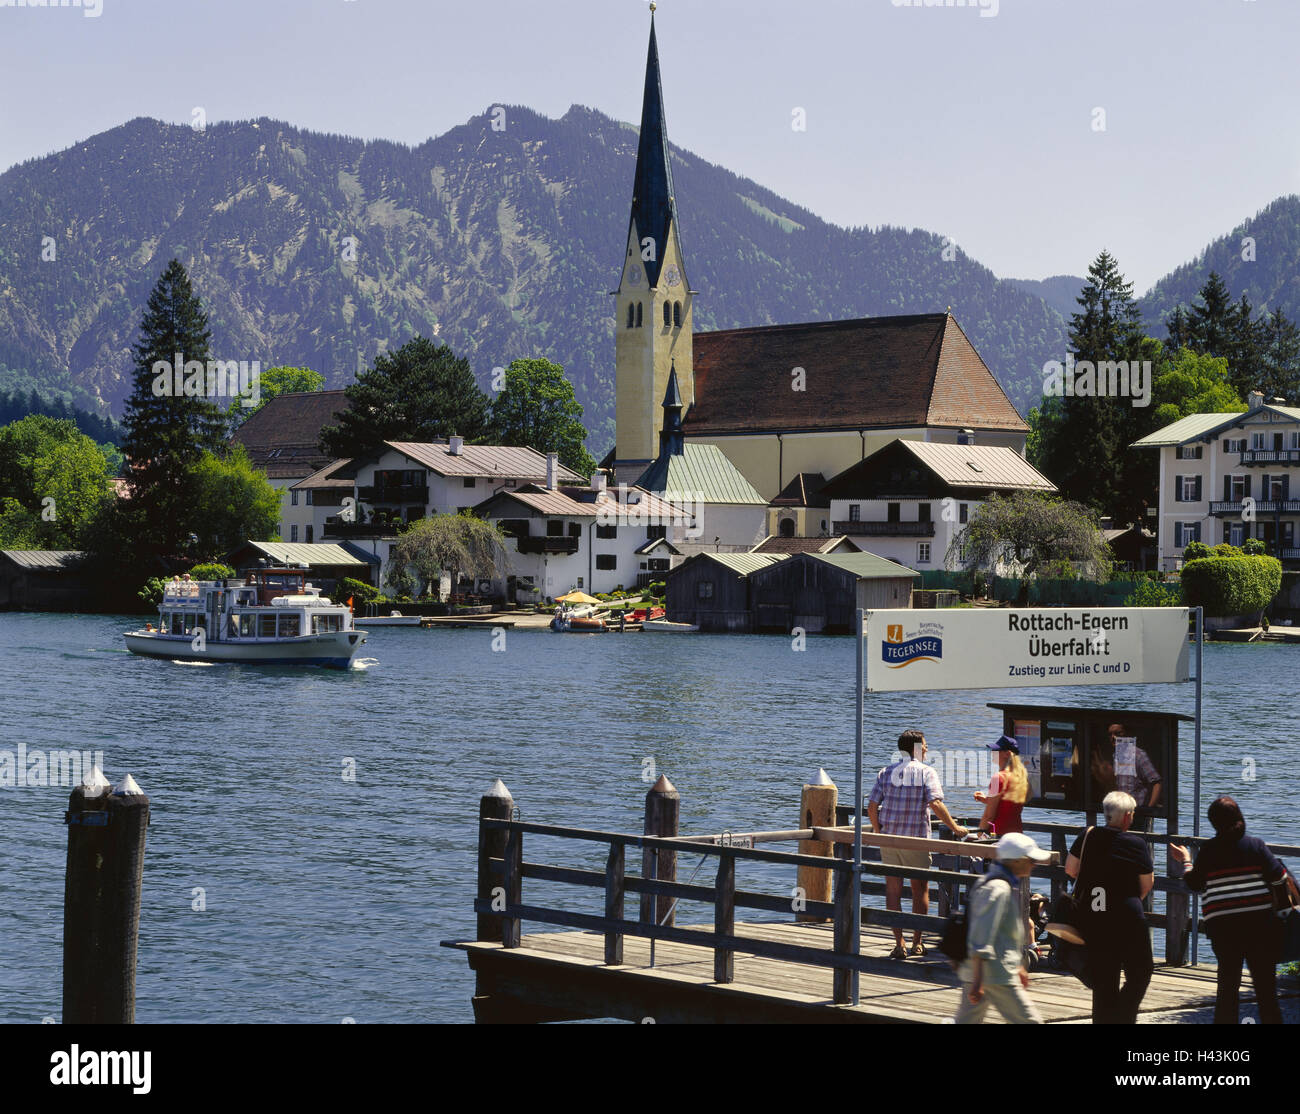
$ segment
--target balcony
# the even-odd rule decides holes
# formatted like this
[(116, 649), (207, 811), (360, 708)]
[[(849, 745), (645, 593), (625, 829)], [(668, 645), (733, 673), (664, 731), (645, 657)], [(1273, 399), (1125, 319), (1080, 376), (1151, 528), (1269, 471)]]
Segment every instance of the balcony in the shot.
[(374, 505), (386, 505), (414, 504), (428, 505), (428, 488), (426, 484), (402, 484), (400, 485), (370, 485), (357, 488), (359, 500)]
[(935, 524), (931, 521), (892, 522), (870, 521), (850, 521), (835, 521), (833, 525), (835, 534), (853, 536), (894, 537), (933, 537), (935, 533)]
[(522, 554), (574, 554), (579, 550), (580, 539), (576, 537), (560, 537), (539, 536), (535, 537), (521, 537), (517, 539), (518, 551)]
[[(1254, 515), (1269, 514), (1300, 514), (1300, 500), (1255, 500), (1252, 508)], [(1224, 502), (1210, 502), (1210, 514), (1214, 516), (1225, 516), (1240, 517), (1244, 510), (1244, 504), (1241, 500)]]
[(1243, 450), (1241, 454), (1241, 465), (1280, 464), (1300, 464), (1300, 449), (1272, 449), (1268, 450)]
[(394, 526), (383, 523), (363, 523), (344, 521), (338, 516), (331, 516), (326, 519), (321, 531), (321, 538), (337, 538), (341, 539), (358, 538), (395, 537), (398, 533)]

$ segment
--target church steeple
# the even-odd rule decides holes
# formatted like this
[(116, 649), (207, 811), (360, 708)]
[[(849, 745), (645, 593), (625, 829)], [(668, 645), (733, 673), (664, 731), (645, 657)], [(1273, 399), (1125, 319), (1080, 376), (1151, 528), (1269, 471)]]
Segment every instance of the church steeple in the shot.
[[(642, 250), (649, 287), (657, 286), (670, 227), (677, 223), (656, 36), (652, 12), (631, 217)], [(653, 242), (646, 246), (647, 237)]]
[(657, 454), (666, 412), (662, 405), (675, 360), (676, 370), (672, 394), (678, 406), (676, 439), (681, 440), (681, 419), (694, 402), (692, 293), (685, 271), (671, 169), (653, 3), (632, 200), (621, 276), (616, 294), (616, 473), (634, 478)]
[(660, 456), (675, 455), (684, 455), (684, 440), (681, 417), (683, 407), (675, 365), (671, 367), (667, 388), (662, 406), (663, 414), (663, 423), (659, 434), (660, 442)]

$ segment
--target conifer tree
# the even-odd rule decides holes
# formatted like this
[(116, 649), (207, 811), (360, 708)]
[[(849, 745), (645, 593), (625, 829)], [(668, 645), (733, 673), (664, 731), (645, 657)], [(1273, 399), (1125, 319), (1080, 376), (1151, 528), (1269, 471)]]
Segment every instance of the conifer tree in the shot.
[[(122, 449), (127, 459), (131, 494), (129, 512), (137, 529), (147, 532), (148, 544), (162, 554), (176, 552), (188, 534), (193, 513), (191, 471), (205, 453), (220, 449), (226, 424), (221, 410), (205, 393), (184, 393), (200, 385), (192, 374), (187, 378), (183, 366), (197, 360), (206, 368), (210, 355), (207, 317), (182, 264), (173, 258), (152, 290), (134, 351), (133, 389), (126, 403)], [(175, 375), (175, 362), (181, 361), (181, 377)], [(205, 372), (201, 390), (208, 390)], [(161, 373), (163, 363), (171, 372)]]
[(1212, 270), (1207, 281), (1199, 293), (1200, 304), (1192, 306), (1189, 315), (1189, 334), (1187, 346), (1200, 354), (1223, 357), (1231, 357), (1232, 318), (1233, 310), (1229, 291), (1218, 272)]
[(1262, 371), (1258, 385), (1267, 398), (1282, 397), (1291, 405), (1300, 405), (1300, 328), (1278, 308), (1266, 316), (1262, 316), (1259, 323), (1262, 349)]
[(339, 425), (325, 427), (321, 433), (321, 447), (333, 457), (353, 457), (384, 441), (432, 442), (456, 434), (471, 442), (481, 440), (489, 430), (489, 405), (487, 396), (478, 388), (468, 361), (454, 353), (448, 345), (436, 345), (426, 337), (417, 337), (392, 353), (379, 356), (370, 370), (362, 373), (345, 391), (351, 407), (339, 415)]

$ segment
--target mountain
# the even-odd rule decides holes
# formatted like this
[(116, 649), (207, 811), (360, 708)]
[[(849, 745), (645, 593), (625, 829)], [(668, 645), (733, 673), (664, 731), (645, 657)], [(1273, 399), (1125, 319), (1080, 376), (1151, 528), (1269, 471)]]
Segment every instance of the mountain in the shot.
[(1300, 319), (1300, 195), (1286, 195), (1276, 200), (1227, 234), (1209, 244), (1196, 258), (1158, 281), (1139, 302), (1149, 334), (1163, 339), (1167, 336), (1166, 319), (1177, 305), (1191, 306), (1212, 270), (1219, 272), (1235, 301), (1245, 292), (1255, 309), (1280, 309), (1292, 320)]
[(1059, 314), (1067, 330), (1072, 316), (1079, 311), (1078, 297), (1087, 279), (1070, 275), (1059, 275), (1040, 280), (1012, 279), (1003, 280), (1028, 294), (1041, 298), (1048, 306)]
[[(588, 108), (572, 107), (559, 121), (506, 105), (504, 130), (494, 130), (491, 111), (416, 147), (309, 132), (270, 119), (210, 125), (203, 131), (139, 118), (56, 154), (23, 163), (0, 175), (0, 389), (33, 389), (86, 406), (119, 410), (129, 383), (130, 350), (148, 293), (170, 257), (181, 258), (210, 316), (213, 357), (312, 367), (325, 375), (328, 387), (344, 386), (378, 354), (419, 334), (435, 335), (469, 358), (481, 384), (516, 356), (544, 355), (564, 365), (586, 410), (590, 446), (598, 456), (613, 442), (614, 320), (608, 291), (616, 284), (627, 228), (637, 131)], [(1043, 361), (1064, 352), (1065, 325), (1043, 301), (961, 254), (946, 260), (943, 239), (928, 232), (890, 227), (845, 229), (828, 223), (748, 180), (674, 147), (674, 173), (697, 330), (942, 310), (949, 307), (1022, 413), (1037, 400)]]

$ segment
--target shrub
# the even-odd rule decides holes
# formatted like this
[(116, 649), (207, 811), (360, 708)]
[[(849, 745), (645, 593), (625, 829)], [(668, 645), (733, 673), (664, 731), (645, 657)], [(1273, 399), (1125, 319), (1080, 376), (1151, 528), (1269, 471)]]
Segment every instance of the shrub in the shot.
[(1182, 573), (1183, 594), (1188, 607), (1203, 606), (1207, 615), (1215, 617), (1242, 615), (1262, 611), (1279, 591), (1281, 584), (1281, 563), (1275, 558), (1262, 556), (1200, 558), (1185, 564)]
[(1242, 549), (1227, 543), (1221, 543), (1214, 546), (1212, 551), (1212, 555), (1220, 557), (1239, 557), (1245, 555)]
[(1244, 555), (1249, 556), (1256, 556), (1265, 554), (1266, 548), (1264, 541), (1258, 538), (1250, 538), (1245, 540), (1241, 548)]
[(1124, 601), (1122, 607), (1159, 607), (1182, 606), (1182, 593), (1181, 585), (1164, 586), (1148, 578), (1143, 578), (1136, 583), (1135, 589)]
[(1198, 541), (1192, 541), (1184, 548), (1184, 562), (1211, 557), (1211, 552), (1209, 548), (1205, 543)]
[(352, 578), (340, 578), (331, 597), (335, 603), (345, 603), (349, 597), (353, 598), (355, 604), (368, 604), (376, 601), (380, 595), (379, 589), (374, 586)]
[(166, 582), (163, 578), (151, 577), (137, 590), (137, 595), (142, 602), (153, 608), (158, 608), (164, 595)]
[(197, 564), (189, 570), (189, 574), (194, 581), (215, 581), (233, 578), (237, 575), (236, 570), (230, 566), (221, 563), (210, 562)]

